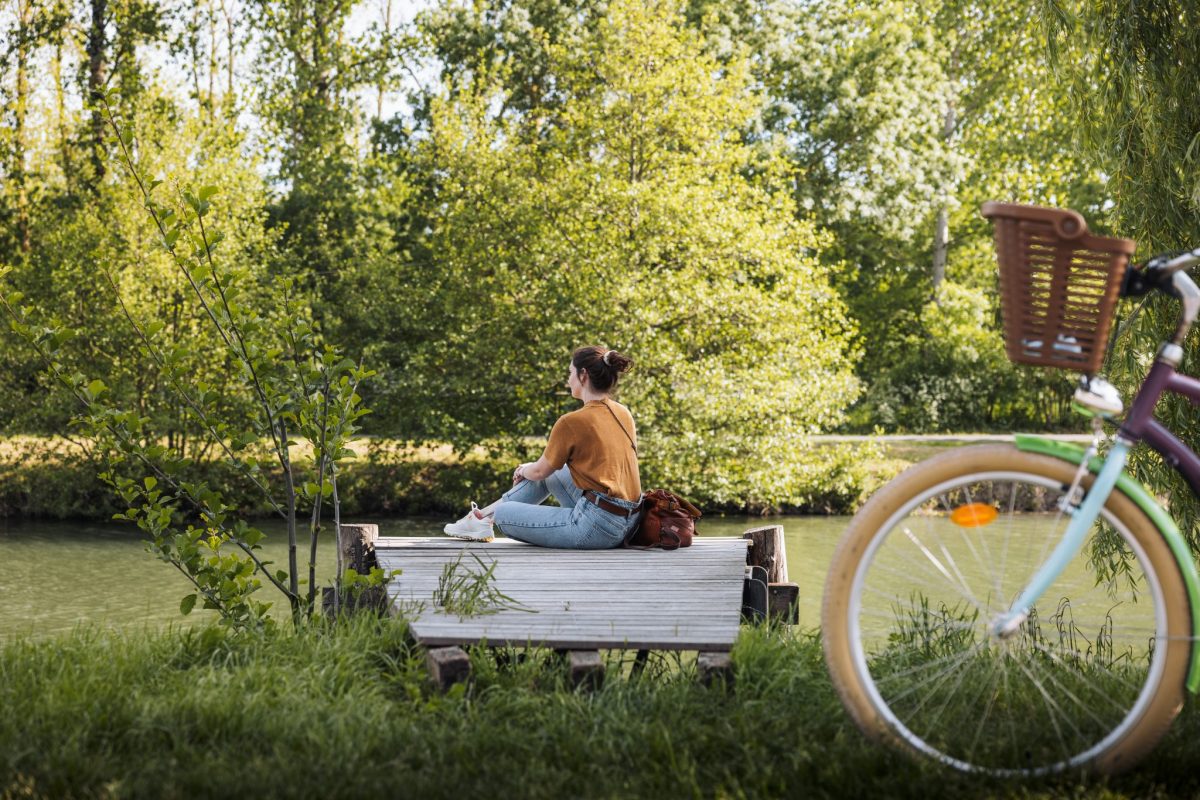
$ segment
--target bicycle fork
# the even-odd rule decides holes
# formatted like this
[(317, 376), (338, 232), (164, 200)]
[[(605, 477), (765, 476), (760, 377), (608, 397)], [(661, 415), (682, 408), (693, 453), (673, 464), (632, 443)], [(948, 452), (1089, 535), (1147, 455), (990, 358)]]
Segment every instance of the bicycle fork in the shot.
[[(1118, 437), (1099, 473), (1078, 507), (1073, 507), (1075, 487), (1066, 495), (1067, 504), (1064, 511), (1072, 516), (1063, 537), (1007, 611), (999, 616), (992, 624), (991, 633), (999, 639), (1007, 639), (1016, 633), (1029, 616), (1031, 609), (1080, 551), (1088, 531), (1094, 523), (1123, 471), (1130, 448), (1129, 444)], [(1087, 470), (1088, 459), (1086, 455), (1081, 464), (1081, 470), (1075, 481), (1077, 485)]]

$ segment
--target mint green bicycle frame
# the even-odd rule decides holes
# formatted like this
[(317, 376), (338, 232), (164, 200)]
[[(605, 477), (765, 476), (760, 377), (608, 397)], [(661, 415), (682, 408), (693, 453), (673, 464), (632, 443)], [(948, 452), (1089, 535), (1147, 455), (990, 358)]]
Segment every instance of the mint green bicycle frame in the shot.
[[(1082, 505), (1076, 510), (1063, 538), (1007, 613), (993, 627), (998, 632), (1018, 626), (1030, 608), (1079, 551), (1085, 535), (1113, 489), (1121, 492), (1136, 504), (1157, 527), (1175, 558), (1184, 580), (1191, 612), (1193, 646), (1186, 686), (1193, 694), (1200, 690), (1200, 579), (1189, 547), (1174, 521), (1143, 486), (1122, 470), (1131, 443), (1119, 439), (1107, 459), (1091, 458), (1088, 469), (1097, 476)], [(1050, 456), (1078, 465), (1085, 458), (1085, 451), (1077, 446), (1040, 437), (1017, 435), (1016, 446), (1021, 450)], [(1176, 449), (1163, 442), (1163, 450), (1156, 446), (1163, 432), (1191, 456), (1192, 462), (1178, 462), (1180, 470), (1190, 482), (1193, 474), (1200, 480), (1200, 460), (1152, 418), (1150, 423), (1160, 429), (1144, 438), (1155, 450), (1174, 453)], [(1200, 383), (1184, 376), (1173, 376), (1195, 384), (1200, 393)], [(1149, 377), (1138, 397), (1139, 401), (1152, 382)], [(1130, 418), (1139, 409), (1136, 400)], [(1195, 467), (1194, 473), (1183, 467)], [(1163, 453), (1174, 466), (1172, 459)]]

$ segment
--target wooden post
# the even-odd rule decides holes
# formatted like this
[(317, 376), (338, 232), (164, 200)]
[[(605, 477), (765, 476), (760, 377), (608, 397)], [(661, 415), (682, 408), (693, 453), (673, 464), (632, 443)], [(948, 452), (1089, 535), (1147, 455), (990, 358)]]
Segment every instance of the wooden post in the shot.
[(580, 651), (572, 650), (567, 653), (567, 657), (571, 687), (576, 688), (584, 688), (590, 690), (599, 690), (603, 684), (605, 673), (605, 666), (598, 651)]
[(731, 689), (734, 682), (734, 672), (731, 658), (729, 652), (699, 652), (697, 659), (697, 671), (699, 680), (704, 687), (719, 684)]
[(352, 569), (361, 574), (369, 574), (371, 570), (377, 566), (375, 551), (375, 542), (378, 537), (378, 524), (342, 524), (341, 529), (341, 542), (343, 567)]
[[(341, 529), (341, 558), (343, 569), (351, 569), (360, 574), (366, 575), (378, 566), (375, 553), (375, 542), (378, 537), (378, 524), (342, 524)], [(373, 587), (357, 594), (343, 592), (340, 605), (342, 614), (364, 609), (379, 611), (385, 607), (387, 597), (386, 590), (382, 587)], [(331, 617), (334, 613), (334, 604), (335, 591), (334, 587), (324, 587), (322, 595), (322, 604), (324, 612)]]
[(427, 651), (426, 663), (431, 679), (440, 690), (444, 691), (454, 684), (466, 681), (470, 675), (470, 661), (468, 656), (462, 648), (456, 646), (435, 648)]
[(751, 540), (751, 546), (748, 552), (748, 565), (760, 566), (767, 570), (768, 598), (769, 617), (790, 624), (798, 623), (798, 602), (799, 586), (788, 582), (784, 528), (780, 525), (771, 525), (747, 530), (742, 537)]
[(777, 583), (768, 585), (768, 613), (771, 620), (793, 625), (799, 623), (798, 604), (799, 586), (794, 583)]
[(766, 569), (768, 574), (768, 583), (788, 583), (784, 530), (781, 525), (770, 525), (747, 530), (742, 538), (752, 541), (746, 558), (750, 566), (760, 566)]

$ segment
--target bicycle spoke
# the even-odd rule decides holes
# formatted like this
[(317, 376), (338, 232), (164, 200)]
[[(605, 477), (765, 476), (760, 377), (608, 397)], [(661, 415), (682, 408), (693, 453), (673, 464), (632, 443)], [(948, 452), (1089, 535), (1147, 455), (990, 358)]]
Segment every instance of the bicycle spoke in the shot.
[(1081, 733), (1052, 698), (1038, 679), (1021, 661), (1017, 661), (1017, 666), (1024, 672), (1041, 696), (1049, 712), (1058, 711), (1057, 717), (1053, 712), (1049, 714), (1050, 721), (1054, 728), (1061, 746), (1061, 752), (1068, 753), (1069, 749), (1063, 736), (1061, 727), (1058, 721), (1059, 716), (1063, 717), (1063, 721), (1070, 725), (1079, 738), (1083, 738)]
[(909, 689), (890, 698), (890, 702), (894, 703), (904, 698), (933, 681), (937, 681), (939, 685), (950, 674), (954, 671), (956, 667), (966, 660), (975, 655), (978, 650), (987, 645), (979, 644), (972, 649), (948, 660), (948, 665), (936, 674), (926, 679), (924, 683), (913, 684)]
[(982, 608), (967, 586), (956, 584), (955, 580), (947, 568), (939, 561), (934, 553), (928, 548), (912, 533), (911, 528), (905, 527), (903, 532), (922, 552), (926, 557), (946, 579), (963, 593), (963, 597), (982, 613)]
[[(920, 752), (941, 754), (948, 764), (1000, 774), (1052, 772), (1130, 740), (1117, 733), (1146, 723), (1130, 714), (1157, 675), (1153, 654), (1173, 640), (1164, 635), (1155, 575), (1147, 570), (1145, 537), (1135, 539), (1107, 504), (1099, 523), (1087, 532), (1083, 553), (1068, 563), (1014, 633), (1001, 638), (991, 628), (1023, 590), (1061, 538), (1069, 520), (1058, 505), (1065, 479), (1031, 476), (1006, 467), (993, 476), (968, 474), (958, 483), (944, 481), (888, 513), (889, 529), (877, 531), (855, 572), (853, 625), (859, 673), (874, 691), (866, 700), (883, 713), (881, 720)], [(974, 506), (991, 506), (979, 516), (961, 519)]]

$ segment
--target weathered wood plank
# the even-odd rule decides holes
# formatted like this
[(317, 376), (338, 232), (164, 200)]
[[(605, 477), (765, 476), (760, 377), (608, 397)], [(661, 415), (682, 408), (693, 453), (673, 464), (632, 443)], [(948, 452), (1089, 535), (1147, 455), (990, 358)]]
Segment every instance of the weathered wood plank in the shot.
[[(494, 644), (534, 644), (576, 650), (607, 648), (728, 650), (736, 638), (747, 542), (737, 539), (697, 539), (692, 548), (676, 551), (582, 551), (539, 548), (503, 539), (484, 544), (440, 538), (380, 538), (375, 547), (381, 567), (402, 570), (387, 588), (393, 606), (409, 617), (415, 637), (428, 646), (485, 641)], [(461, 619), (434, 605), (434, 595), (446, 564), (461, 558), (462, 568), (480, 570), (472, 555), (493, 569), (494, 588), (531, 611), (501, 610), (496, 613)]]
[[(350, 569), (360, 574), (369, 574), (377, 564), (374, 550), (375, 542), (378, 538), (378, 524), (342, 524), (340, 528), (339, 542), (343, 569)], [(334, 585), (322, 588), (322, 605), (324, 614), (331, 617), (341, 614), (363, 610), (378, 613), (383, 613), (386, 598), (377, 586), (357, 594), (344, 592), (339, 596)]]

